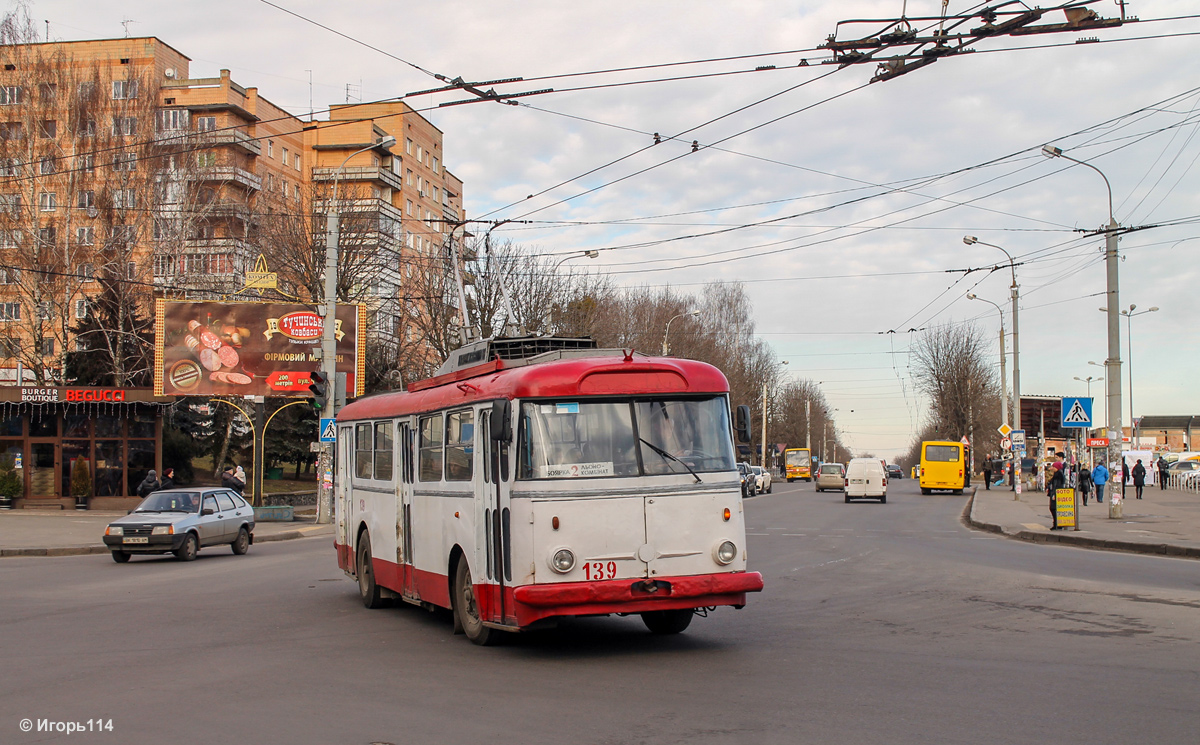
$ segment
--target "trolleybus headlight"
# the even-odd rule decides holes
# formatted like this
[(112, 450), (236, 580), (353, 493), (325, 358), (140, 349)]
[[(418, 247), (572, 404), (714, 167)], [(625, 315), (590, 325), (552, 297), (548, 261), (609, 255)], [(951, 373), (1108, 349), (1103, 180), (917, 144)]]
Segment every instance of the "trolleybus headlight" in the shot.
[(550, 563), (551, 568), (558, 573), (565, 574), (571, 571), (575, 565), (575, 555), (570, 549), (564, 548), (555, 552), (552, 557)]
[(714, 553), (714, 557), (717, 562), (723, 565), (727, 565), (734, 561), (737, 555), (737, 547), (732, 541), (725, 541), (718, 545)]

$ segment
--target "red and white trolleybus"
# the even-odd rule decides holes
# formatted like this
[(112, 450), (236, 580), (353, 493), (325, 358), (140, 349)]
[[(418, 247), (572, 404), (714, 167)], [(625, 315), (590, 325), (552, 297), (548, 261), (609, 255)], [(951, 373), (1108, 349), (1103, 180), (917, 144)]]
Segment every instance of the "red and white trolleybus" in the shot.
[[(407, 391), (371, 396), (344, 407), (337, 417), (336, 542), (339, 566), (357, 579), (364, 604), (374, 609), (389, 598), (452, 609), (455, 626), (477, 644), (490, 644), (501, 630), (515, 631), (551, 624), (559, 617), (638, 613), (653, 633), (679, 633), (696, 613), (719, 606), (743, 607), (747, 593), (763, 589), (761, 574), (746, 571), (745, 526), (733, 445), (727, 380), (716, 368), (701, 362), (594, 349), (590, 339), (487, 339), (456, 351), (433, 378), (409, 385)], [(745, 410), (738, 408), (739, 438), (749, 429)]]

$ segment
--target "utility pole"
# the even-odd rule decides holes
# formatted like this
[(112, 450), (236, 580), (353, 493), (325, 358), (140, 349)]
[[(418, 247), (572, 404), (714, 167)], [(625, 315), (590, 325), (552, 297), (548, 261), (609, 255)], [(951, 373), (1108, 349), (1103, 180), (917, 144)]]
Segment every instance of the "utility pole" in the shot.
[(805, 446), (809, 451), (809, 456), (811, 460), (810, 419), (810, 399), (806, 398), (805, 403)]

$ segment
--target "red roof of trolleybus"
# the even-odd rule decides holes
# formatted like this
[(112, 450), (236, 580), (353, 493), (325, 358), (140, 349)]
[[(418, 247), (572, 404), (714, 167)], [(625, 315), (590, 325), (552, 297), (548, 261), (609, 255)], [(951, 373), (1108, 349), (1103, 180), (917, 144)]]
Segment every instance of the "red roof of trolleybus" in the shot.
[(706, 363), (674, 358), (623, 357), (618, 355), (566, 359), (507, 368), (502, 360), (498, 360), (411, 385), (409, 391), (378, 394), (350, 403), (338, 413), (338, 421), (374, 419), (443, 409), (473, 402), (505, 398), (527, 398), (572, 396), (721, 393), (728, 392), (728, 381), (718, 369)]

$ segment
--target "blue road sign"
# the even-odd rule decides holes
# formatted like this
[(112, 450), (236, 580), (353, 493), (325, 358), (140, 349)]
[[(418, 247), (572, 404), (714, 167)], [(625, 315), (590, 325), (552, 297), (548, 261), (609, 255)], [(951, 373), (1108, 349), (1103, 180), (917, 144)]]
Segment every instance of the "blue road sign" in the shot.
[(336, 442), (336, 426), (334, 418), (320, 418), (320, 442)]
[(1060, 426), (1064, 428), (1092, 428), (1092, 409), (1093, 399), (1085, 397), (1063, 397), (1061, 401), (1061, 417)]

